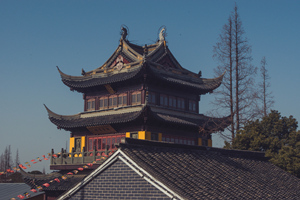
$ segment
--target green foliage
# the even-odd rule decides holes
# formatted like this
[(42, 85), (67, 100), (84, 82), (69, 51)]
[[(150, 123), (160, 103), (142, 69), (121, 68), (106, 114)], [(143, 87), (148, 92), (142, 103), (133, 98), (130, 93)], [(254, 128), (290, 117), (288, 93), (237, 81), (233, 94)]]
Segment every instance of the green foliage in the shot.
[(38, 170), (35, 170), (27, 173), (31, 174), (44, 174), (42, 172)]
[(272, 111), (269, 115), (265, 117), (261, 120), (251, 121), (246, 124), (243, 129), (240, 130), (232, 142), (232, 144), (225, 142), (225, 148), (230, 148), (235, 149), (257, 151), (263, 151), (267, 157), (271, 157), (270, 162), (289, 172), (290, 173), (295, 175), (300, 178), (300, 131), (297, 131), (298, 123), (296, 119), (291, 116), (287, 118), (282, 116), (278, 111)]

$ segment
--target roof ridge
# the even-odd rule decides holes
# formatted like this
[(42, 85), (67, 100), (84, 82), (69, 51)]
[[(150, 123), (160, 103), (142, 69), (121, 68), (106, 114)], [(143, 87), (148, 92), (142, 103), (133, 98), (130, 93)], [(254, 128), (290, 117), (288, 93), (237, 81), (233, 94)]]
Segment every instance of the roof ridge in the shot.
[(190, 145), (182, 144), (178, 144), (167, 142), (143, 140), (136, 139), (130, 138), (126, 138), (118, 145), (121, 149), (123, 148), (127, 148), (131, 146), (136, 146), (145, 148), (149, 147), (166, 148), (172, 148), (194, 150), (198, 150), (218, 153), (222, 155), (228, 155), (234, 157), (253, 158), (261, 160), (269, 160), (269, 158), (265, 157), (265, 153), (263, 152), (259, 152), (244, 150), (228, 149), (213, 147), (202, 146)]

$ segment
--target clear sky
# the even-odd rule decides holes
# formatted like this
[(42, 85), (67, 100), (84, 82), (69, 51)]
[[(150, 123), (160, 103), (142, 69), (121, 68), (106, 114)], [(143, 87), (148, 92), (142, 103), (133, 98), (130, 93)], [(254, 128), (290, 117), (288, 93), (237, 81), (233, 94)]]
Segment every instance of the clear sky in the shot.
[[(20, 158), (23, 163), (49, 152), (54, 148), (56, 153), (65, 147), (69, 137), (69, 133), (63, 130), (59, 130), (49, 120), (43, 104), (47, 105), (52, 111), (64, 115), (75, 114), (83, 111), (83, 103), (82, 94), (70, 91), (68, 87), (62, 83), (56, 66), (60, 67), (63, 72), (72, 75), (80, 75), (82, 67), (87, 71), (100, 67), (110, 56), (118, 46), (120, 37), (120, 28), (123, 23), (130, 29), (128, 38), (131, 42), (142, 45), (153, 43), (157, 40), (159, 28), (164, 24), (167, 28), (167, 40), (169, 48), (182, 66), (194, 72), (201, 70), (203, 78), (210, 78), (214, 77), (213, 69), (219, 64), (212, 58), (212, 50), (222, 29), (233, 9), (235, 1), (228, 0), (194, 1), (132, 1), (56, 0), (50, 1), (32, 0), (28, 1), (0, 0), (0, 65), (1, 69), (0, 90), (1, 94), (0, 103), (0, 153), (4, 152), (6, 146), (11, 145), (14, 159), (16, 149), (19, 150)], [(271, 86), (275, 102), (274, 108), (286, 116), (293, 115), (299, 122), (300, 118), (299, 93), (300, 79), (300, 49), (300, 1), (270, 1), (254, 0), (250, 1), (237, 1), (238, 9), (249, 43), (252, 47), (253, 65), (259, 67), (263, 55), (267, 60)], [(200, 104), (200, 112), (204, 114), (213, 107), (208, 103), (214, 98), (210, 94), (202, 97)], [(222, 147), (224, 142), (217, 137), (213, 137), (213, 146)], [(45, 161), (37, 167), (45, 166), (47, 172), (50, 164)]]

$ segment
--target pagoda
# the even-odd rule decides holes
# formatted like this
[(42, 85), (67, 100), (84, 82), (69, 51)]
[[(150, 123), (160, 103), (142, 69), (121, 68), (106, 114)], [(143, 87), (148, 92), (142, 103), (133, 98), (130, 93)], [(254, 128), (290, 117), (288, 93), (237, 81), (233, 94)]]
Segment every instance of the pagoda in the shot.
[(200, 96), (211, 92), (220, 86), (224, 74), (219, 77), (210, 79), (202, 78), (200, 73), (194, 73), (182, 67), (178, 62), (169, 49), (165, 39), (165, 28), (161, 29), (157, 43), (142, 46), (131, 43), (127, 39), (127, 29), (123, 27), (119, 45), (110, 58), (100, 67), (87, 72), (82, 69), (81, 76), (73, 76), (65, 74), (57, 67), (63, 83), (72, 90), (83, 94), (84, 104), (84, 111), (74, 115), (58, 115), (46, 107), (50, 121), (59, 128), (70, 132), (70, 139), (69, 152), (62, 150), (62, 154), (66, 155), (59, 158), (52, 157), (50, 169), (59, 170), (66, 170), (75, 169), (83, 163), (95, 161), (99, 156), (111, 154), (117, 148), (115, 144), (120, 142), (122, 138), (133, 138), (143, 140), (149, 140), (190, 145), (212, 146), (211, 133), (222, 130), (228, 125), (230, 117), (218, 118), (209, 117), (199, 113), (199, 106)]

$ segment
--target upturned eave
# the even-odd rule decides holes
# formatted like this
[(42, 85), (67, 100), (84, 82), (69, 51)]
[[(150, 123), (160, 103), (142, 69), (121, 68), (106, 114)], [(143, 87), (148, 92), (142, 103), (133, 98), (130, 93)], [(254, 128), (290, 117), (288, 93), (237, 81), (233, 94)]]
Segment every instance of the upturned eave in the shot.
[(198, 128), (198, 127), (206, 131), (214, 132), (217, 131), (222, 130), (228, 126), (228, 117), (224, 118), (215, 118), (196, 113), (189, 112), (180, 110), (175, 110), (159, 106), (142, 104), (144, 105), (130, 106), (98, 111), (85, 112), (74, 115), (60, 115), (53, 112), (45, 106), (47, 110), (50, 121), (58, 127), (67, 130), (96, 126), (118, 124), (131, 122), (140, 118), (147, 117), (147, 119), (157, 121), (160, 123), (173, 124), (190, 127)]
[(204, 94), (211, 92), (220, 86), (222, 82), (225, 72), (220, 76), (215, 78), (209, 79), (199, 77), (197, 74), (191, 72), (180, 70), (172, 69), (168, 69), (161, 65), (152, 62), (148, 62), (150, 63), (149, 67), (149, 71), (152, 76), (161, 80), (169, 83), (178, 85), (183, 87), (190, 88), (196, 92), (198, 92), (199, 95)]

